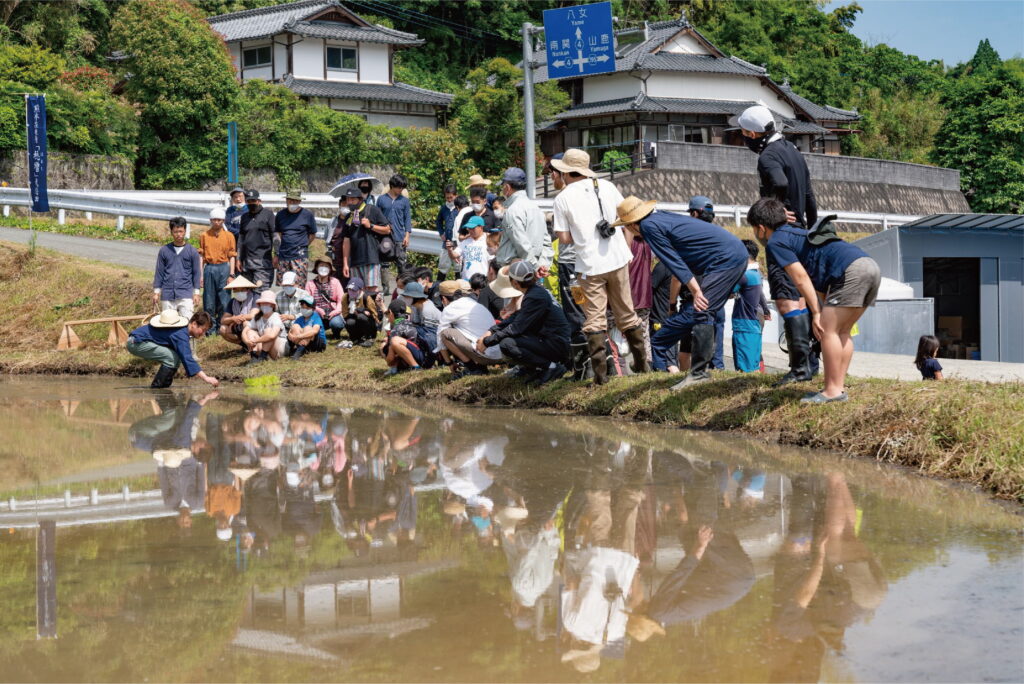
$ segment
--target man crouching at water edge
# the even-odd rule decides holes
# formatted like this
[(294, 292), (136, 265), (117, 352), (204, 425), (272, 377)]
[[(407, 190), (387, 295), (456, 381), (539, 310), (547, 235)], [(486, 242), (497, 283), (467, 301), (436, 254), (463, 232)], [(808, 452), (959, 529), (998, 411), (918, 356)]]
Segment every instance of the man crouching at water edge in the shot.
[(655, 201), (644, 202), (633, 196), (624, 199), (617, 207), (618, 225), (624, 225), (640, 239), (648, 243), (654, 253), (692, 294), (692, 303), (667, 319), (651, 340), (655, 370), (670, 370), (676, 363), (674, 345), (687, 337), (691, 338), (691, 367), (687, 378), (670, 389), (677, 390), (708, 379), (715, 350), (715, 318), (732, 293), (734, 287), (744, 275), (748, 265), (748, 252), (740, 240), (720, 227), (696, 218), (655, 210)]
[(773, 198), (762, 198), (748, 210), (747, 219), (758, 241), (765, 246), (767, 252), (792, 280), (810, 310), (813, 334), (821, 341), (824, 363), (825, 386), (821, 392), (810, 393), (800, 401), (807, 403), (827, 403), (847, 400), (844, 383), (854, 350), (851, 332), (853, 325), (876, 300), (881, 278), (879, 266), (861, 249), (838, 238), (831, 223), (835, 216), (823, 218), (807, 233), (793, 229), (787, 224), (784, 204)]
[(129, 334), (126, 346), (128, 352), (142, 359), (159, 362), (160, 366), (151, 384), (151, 388), (165, 388), (170, 387), (178, 367), (183, 363), (189, 377), (197, 376), (214, 387), (219, 386), (219, 380), (205, 374), (192, 354), (189, 338), (201, 339), (212, 326), (212, 319), (207, 312), (198, 312), (188, 319), (180, 315), (176, 310), (169, 309), (150, 319), (149, 323), (138, 327)]

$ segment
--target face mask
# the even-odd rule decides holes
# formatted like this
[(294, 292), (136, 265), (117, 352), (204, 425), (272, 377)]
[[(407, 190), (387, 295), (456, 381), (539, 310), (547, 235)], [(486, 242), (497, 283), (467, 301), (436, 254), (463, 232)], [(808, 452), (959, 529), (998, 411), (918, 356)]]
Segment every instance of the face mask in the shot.
[(296, 286), (284, 286), (283, 289), (286, 294), (290, 296), (294, 294), (296, 290)]
[(274, 310), (274, 307), (270, 306), (260, 306), (260, 309), (262, 313), (266, 316), (268, 316), (272, 314)]
[(449, 211), (454, 209), (454, 202), (446, 202), (445, 205), (446, 207)]
[(243, 291), (238, 292), (234, 292), (232, 296), (236, 301), (243, 302), (248, 298), (248, 293)]
[(500, 210), (493, 210), (493, 213), (496, 219), (501, 219), (504, 217), (506, 211), (498, 209)]
[(743, 140), (746, 146), (753, 152), (759, 154), (766, 147), (769, 136), (767, 134), (757, 138), (749, 138), (744, 136)]
[(301, 308), (301, 314), (304, 318), (308, 318), (312, 316), (313, 312), (313, 310), (308, 308), (303, 307), (305, 308)]
[(287, 210), (292, 213), (297, 213), (301, 208), (301, 206), (296, 204), (292, 204), (294, 205), (288, 205)]
[(330, 274), (330, 269), (326, 267), (319, 267), (317, 270), (318, 275), (324, 277), (328, 276), (329, 272)]
[(485, 205), (478, 203), (474, 203), (473, 202), (472, 207), (475, 212), (479, 212), (483, 210)]
[(244, 199), (243, 201), (234, 202), (233, 205), (234, 206), (239, 208), (245, 205)]
[(345, 217), (349, 216), (351, 213), (351, 209), (346, 206), (340, 208), (339, 213), (340, 216)]
[(260, 207), (256, 204), (249, 204), (248, 207), (249, 212), (254, 214), (258, 212)]

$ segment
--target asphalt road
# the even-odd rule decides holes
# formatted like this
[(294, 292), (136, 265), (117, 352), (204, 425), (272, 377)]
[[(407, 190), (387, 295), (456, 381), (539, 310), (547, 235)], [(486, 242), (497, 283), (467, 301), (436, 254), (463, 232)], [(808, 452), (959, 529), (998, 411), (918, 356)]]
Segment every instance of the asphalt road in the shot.
[[(74, 256), (101, 261), (120, 266), (127, 266), (152, 271), (156, 262), (159, 245), (130, 240), (108, 240), (44, 232), (39, 231), (36, 244), (40, 247), (57, 251)], [(32, 231), (14, 228), (0, 227), (0, 241), (6, 241), (27, 244), (31, 237)]]

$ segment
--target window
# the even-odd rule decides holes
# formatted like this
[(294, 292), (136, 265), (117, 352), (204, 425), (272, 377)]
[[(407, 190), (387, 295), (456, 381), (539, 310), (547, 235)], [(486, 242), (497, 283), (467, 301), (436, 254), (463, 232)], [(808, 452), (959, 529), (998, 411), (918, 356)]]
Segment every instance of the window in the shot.
[(327, 56), (327, 68), (331, 70), (338, 70), (353, 71), (357, 70), (357, 52), (356, 48), (344, 47), (327, 47), (326, 58)]
[(272, 62), (271, 46), (263, 46), (261, 47), (245, 49), (243, 52), (243, 68), (254, 68), (266, 66), (270, 66)]

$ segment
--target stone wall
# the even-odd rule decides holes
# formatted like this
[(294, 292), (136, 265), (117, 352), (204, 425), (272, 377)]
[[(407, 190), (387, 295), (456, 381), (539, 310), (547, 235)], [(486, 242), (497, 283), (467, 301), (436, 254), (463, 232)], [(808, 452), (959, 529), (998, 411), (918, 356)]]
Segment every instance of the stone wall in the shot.
[[(966, 200), (960, 191), (880, 183), (871, 183), (811, 178), (819, 210), (919, 215), (971, 212)], [(723, 172), (655, 169), (615, 178), (615, 183), (624, 195), (633, 194), (641, 198), (680, 203), (687, 202), (693, 195), (706, 195), (719, 205), (749, 205), (759, 197), (758, 178), (752, 173), (727, 173)]]
[[(128, 159), (95, 155), (77, 155), (58, 152), (49, 152), (48, 160), (47, 186), (52, 189), (81, 190), (85, 189), (106, 190), (134, 190), (133, 165)], [(19, 151), (0, 158), (0, 179), (15, 187), (28, 187), (26, 152)]]
[[(350, 173), (362, 172), (372, 175), (385, 183), (396, 172), (394, 168), (364, 165), (354, 165), (347, 170), (325, 169), (313, 169), (300, 172), (301, 186), (300, 191), (315, 193), (328, 193), (339, 178)], [(264, 192), (281, 192), (293, 189), (280, 186), (276, 173), (271, 169), (256, 169), (252, 170), (242, 169), (239, 172), (242, 179), (242, 186), (248, 188), (254, 188)], [(224, 180), (209, 183), (204, 186), (204, 190), (221, 190), (225, 188)]]
[[(885, 160), (818, 154), (804, 154), (813, 181), (823, 180), (859, 183), (889, 184), (960, 192), (960, 172), (952, 169)], [(756, 169), (757, 156), (746, 148), (734, 146), (659, 142), (657, 168), (664, 169), (744, 174), (754, 174)]]

